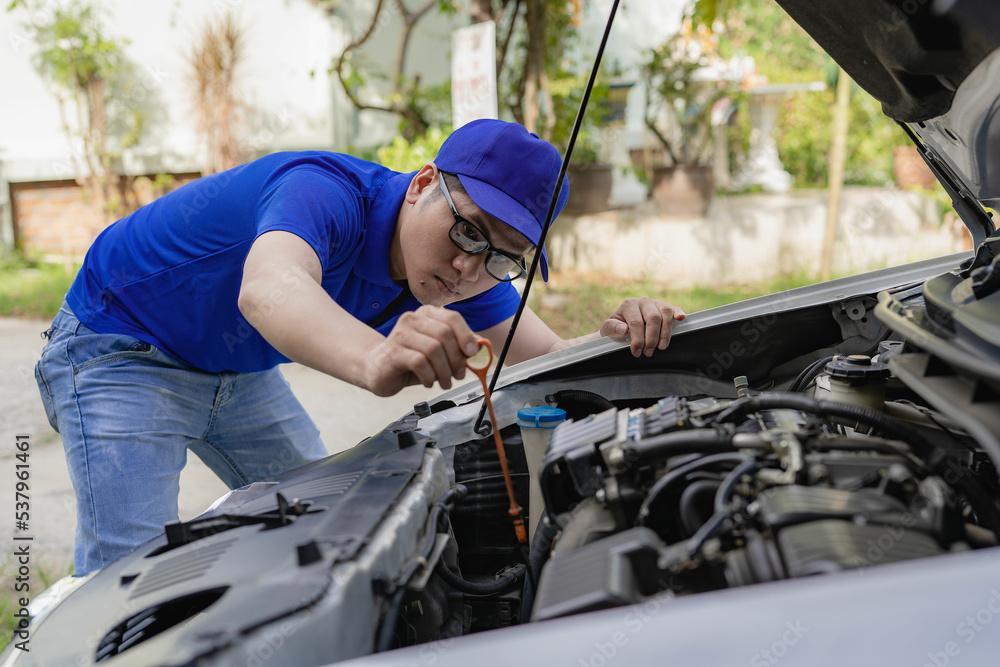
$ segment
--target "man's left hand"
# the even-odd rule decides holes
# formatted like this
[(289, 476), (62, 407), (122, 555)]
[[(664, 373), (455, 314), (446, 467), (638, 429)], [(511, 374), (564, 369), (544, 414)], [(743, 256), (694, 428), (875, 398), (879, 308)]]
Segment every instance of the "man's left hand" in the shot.
[(649, 358), (656, 349), (665, 350), (669, 343), (673, 322), (685, 319), (686, 315), (681, 308), (647, 297), (627, 299), (602, 325), (600, 331), (601, 335), (613, 338), (622, 338), (630, 334), (630, 348), (634, 358), (643, 354)]

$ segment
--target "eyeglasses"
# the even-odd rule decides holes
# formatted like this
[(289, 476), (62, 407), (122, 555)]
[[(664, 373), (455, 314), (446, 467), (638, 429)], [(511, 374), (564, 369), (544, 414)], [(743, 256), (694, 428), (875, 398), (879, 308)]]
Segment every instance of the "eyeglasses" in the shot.
[(491, 244), (486, 233), (473, 223), (465, 219), (458, 213), (446, 184), (442, 172), (439, 176), (439, 184), (442, 191), (455, 220), (449, 232), (450, 239), (459, 249), (468, 254), (476, 255), (488, 252), (485, 264), (485, 268), (488, 274), (495, 279), (502, 282), (509, 282), (523, 275), (526, 271), (524, 260), (494, 248)]

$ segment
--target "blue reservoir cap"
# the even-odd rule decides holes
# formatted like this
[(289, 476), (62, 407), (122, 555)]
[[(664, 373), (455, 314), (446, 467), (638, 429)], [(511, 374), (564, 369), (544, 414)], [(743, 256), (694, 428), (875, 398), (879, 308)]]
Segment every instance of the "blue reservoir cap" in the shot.
[(519, 425), (528, 427), (541, 428), (555, 428), (558, 424), (566, 419), (566, 414), (565, 410), (553, 407), (545, 406), (539, 406), (520, 409), (517, 414)]

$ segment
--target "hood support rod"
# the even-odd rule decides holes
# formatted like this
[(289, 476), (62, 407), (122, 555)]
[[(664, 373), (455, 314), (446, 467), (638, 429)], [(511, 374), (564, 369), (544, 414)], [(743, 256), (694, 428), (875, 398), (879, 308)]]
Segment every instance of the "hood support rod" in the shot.
[(932, 152), (906, 123), (897, 121), (917, 148), (919, 153), (952, 200), (952, 206), (969, 229), (973, 237), (976, 248), (995, 232), (995, 227), (991, 219), (977, 199), (973, 199), (964, 187), (956, 187), (956, 180), (950, 169), (946, 169), (944, 163)]
[[(487, 395), (491, 394), (496, 386), (505, 360), (519, 321), (526, 305), (533, 279), (536, 274), (545, 240), (550, 227), (565, 178), (568, 166), (596, 78), (620, 0), (614, 0), (580, 106), (574, 124), (542, 229), (537, 248), (530, 266), (519, 304), (503, 347), (498, 356), (496, 368), (490, 379)], [(488, 434), (489, 428), (483, 422), (486, 410), (485, 399), (474, 428), (477, 433), (484, 436)], [(491, 427), (499, 430), (499, 425), (495, 424)]]

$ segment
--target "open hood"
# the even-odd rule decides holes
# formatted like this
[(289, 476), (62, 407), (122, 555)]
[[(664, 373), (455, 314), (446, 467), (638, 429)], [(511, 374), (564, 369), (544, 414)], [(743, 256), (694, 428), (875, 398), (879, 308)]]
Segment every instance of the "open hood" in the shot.
[(997, 208), (1000, 203), (1000, 14), (990, 0), (846, 0), (834, 3), (809, 0), (777, 0), (780, 4), (859, 85), (880, 102), (886, 115), (908, 126), (928, 163), (956, 201), (956, 208), (978, 243), (995, 230), (982, 206)]

